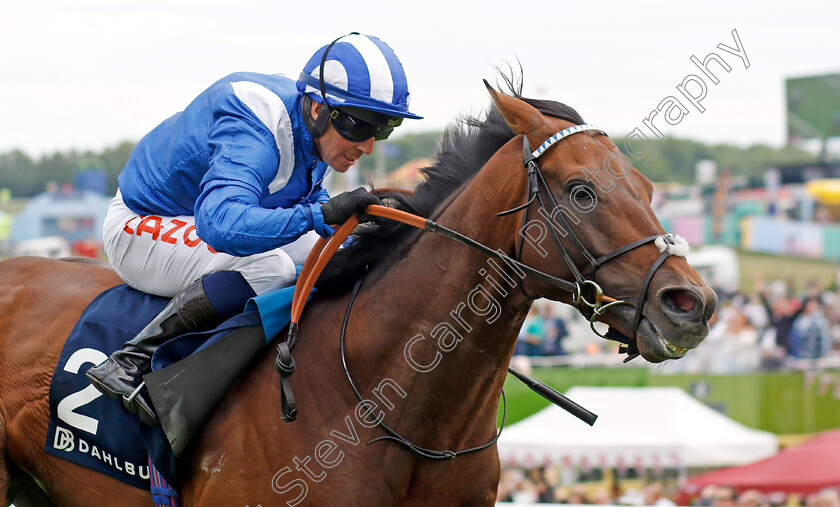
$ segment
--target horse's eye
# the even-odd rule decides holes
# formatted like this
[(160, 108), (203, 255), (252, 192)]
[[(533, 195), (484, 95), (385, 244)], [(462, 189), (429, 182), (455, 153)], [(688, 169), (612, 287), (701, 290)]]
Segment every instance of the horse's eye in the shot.
[(594, 207), (597, 202), (597, 196), (594, 190), (587, 185), (579, 182), (574, 182), (568, 186), (569, 199), (577, 209), (589, 211)]

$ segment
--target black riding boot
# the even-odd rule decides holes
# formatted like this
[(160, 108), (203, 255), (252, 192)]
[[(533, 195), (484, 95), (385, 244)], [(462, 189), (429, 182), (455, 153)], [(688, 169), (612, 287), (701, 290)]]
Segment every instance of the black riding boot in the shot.
[(159, 424), (152, 404), (144, 387), (142, 376), (150, 371), (151, 356), (159, 346), (170, 339), (192, 331), (210, 329), (220, 323), (220, 318), (207, 297), (201, 279), (177, 295), (167, 304), (160, 314), (132, 339), (124, 344), (123, 348), (114, 352), (105, 362), (88, 370), (86, 374), (91, 383), (100, 391), (112, 399), (122, 400), (127, 410), (132, 413), (136, 413), (144, 423), (151, 425)]

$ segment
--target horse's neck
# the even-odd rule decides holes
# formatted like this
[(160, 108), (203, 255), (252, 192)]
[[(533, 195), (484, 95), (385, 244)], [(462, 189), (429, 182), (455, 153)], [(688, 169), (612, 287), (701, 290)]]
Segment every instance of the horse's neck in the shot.
[[(348, 333), (348, 349), (351, 363), (366, 365), (365, 382), (374, 386), (386, 378), (396, 382), (407, 395), (388, 415), (385, 422), (401, 428), (413, 428), (411, 437), (419, 439), (418, 445), (445, 446), (455, 449), (489, 440), (487, 428), (494, 429), (496, 409), (506, 370), (519, 328), (530, 305), (517, 286), (519, 282), (504, 263), (445, 237), (424, 234), (406, 254), (360, 294), (358, 304), (374, 310), (375, 319), (360, 326), (367, 347), (352, 347)], [(504, 185), (490, 174), (481, 173), (437, 218), (438, 223), (463, 233), (511, 256), (518, 223), (517, 217), (495, 218), (494, 212), (521, 204), (525, 189), (506, 181)]]

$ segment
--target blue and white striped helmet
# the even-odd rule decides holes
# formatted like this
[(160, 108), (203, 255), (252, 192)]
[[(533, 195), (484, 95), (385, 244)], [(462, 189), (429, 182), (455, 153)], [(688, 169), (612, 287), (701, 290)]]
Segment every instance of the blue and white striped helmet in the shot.
[(423, 118), (408, 111), (410, 97), (407, 80), (401, 63), (392, 49), (377, 37), (354, 33), (340, 38), (330, 47), (326, 45), (319, 49), (306, 64), (297, 82), (297, 89), (319, 103), (324, 103), (320, 88), (320, 69), (324, 52), (329, 48), (324, 66), (323, 76), (326, 98), (330, 106), (349, 106), (378, 112), (390, 116), (414, 119)]

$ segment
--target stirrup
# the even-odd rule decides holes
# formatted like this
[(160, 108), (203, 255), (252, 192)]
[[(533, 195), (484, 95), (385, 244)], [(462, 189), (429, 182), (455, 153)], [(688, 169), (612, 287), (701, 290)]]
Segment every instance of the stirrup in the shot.
[(146, 383), (144, 379), (134, 390), (129, 396), (123, 395), (123, 401), (126, 406), (131, 405), (136, 397), (145, 386)]
[(123, 395), (123, 405), (128, 412), (135, 414), (139, 417), (142, 422), (150, 426), (160, 426), (160, 420), (149, 397), (141, 390), (146, 386), (146, 382), (144, 381), (128, 396)]

